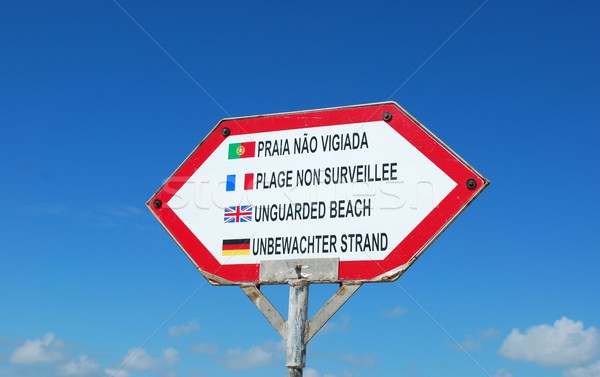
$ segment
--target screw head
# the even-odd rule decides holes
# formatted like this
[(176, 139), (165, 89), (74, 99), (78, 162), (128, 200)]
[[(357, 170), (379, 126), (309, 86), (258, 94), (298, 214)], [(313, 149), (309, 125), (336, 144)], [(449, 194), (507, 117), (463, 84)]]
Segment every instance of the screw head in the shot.
[(159, 199), (155, 199), (153, 202), (153, 206), (157, 209), (161, 207), (162, 205), (162, 201)]
[(477, 181), (473, 178), (469, 178), (466, 182), (466, 187), (471, 190), (476, 188), (477, 186)]
[(382, 119), (385, 121), (389, 121), (392, 119), (392, 115), (391, 112), (387, 111), (385, 111), (382, 116)]
[(221, 130), (222, 136), (226, 137), (230, 135), (230, 129), (227, 127), (223, 127)]

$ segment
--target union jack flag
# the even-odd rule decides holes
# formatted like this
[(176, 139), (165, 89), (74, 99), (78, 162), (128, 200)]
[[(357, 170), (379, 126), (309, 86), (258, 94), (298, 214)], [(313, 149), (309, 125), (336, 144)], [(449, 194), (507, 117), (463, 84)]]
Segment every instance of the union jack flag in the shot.
[(229, 206), (224, 208), (224, 223), (252, 222), (252, 218), (253, 210), (252, 205), (244, 205), (240, 206)]

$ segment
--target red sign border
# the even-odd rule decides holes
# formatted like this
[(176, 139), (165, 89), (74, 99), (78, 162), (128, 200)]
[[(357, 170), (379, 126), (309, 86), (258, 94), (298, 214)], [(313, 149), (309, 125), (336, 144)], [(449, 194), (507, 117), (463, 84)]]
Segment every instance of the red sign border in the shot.
[[(375, 121), (384, 119), (388, 124), (458, 184), (385, 259), (377, 261), (339, 261), (338, 281), (392, 281), (397, 279), (449, 225), (489, 183), (486, 179), (463, 160), (395, 102), (372, 104), (248, 117), (223, 119), (216, 126), (151, 198), (146, 205), (201, 272), (214, 284), (234, 285), (252, 283), (269, 283), (259, 281), (259, 263), (221, 265), (179, 218), (167, 203), (229, 135), (248, 134)], [(229, 132), (221, 132), (228, 127)]]

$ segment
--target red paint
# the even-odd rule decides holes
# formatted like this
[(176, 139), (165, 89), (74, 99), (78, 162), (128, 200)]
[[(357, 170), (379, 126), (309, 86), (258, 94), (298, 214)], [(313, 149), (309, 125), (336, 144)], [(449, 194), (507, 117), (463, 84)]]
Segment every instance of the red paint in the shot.
[(244, 190), (252, 190), (254, 185), (254, 173), (246, 173), (244, 179)]

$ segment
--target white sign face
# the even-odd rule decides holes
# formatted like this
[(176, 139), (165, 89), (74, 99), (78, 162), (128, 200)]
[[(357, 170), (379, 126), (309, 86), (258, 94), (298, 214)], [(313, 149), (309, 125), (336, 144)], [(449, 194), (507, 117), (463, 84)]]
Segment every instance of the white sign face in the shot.
[(458, 184), (385, 121), (366, 122), (234, 135), (224, 140), (168, 201), (167, 205), (221, 265), (259, 263), (263, 261), (306, 258), (337, 258), (341, 261), (375, 261), (385, 259)]

